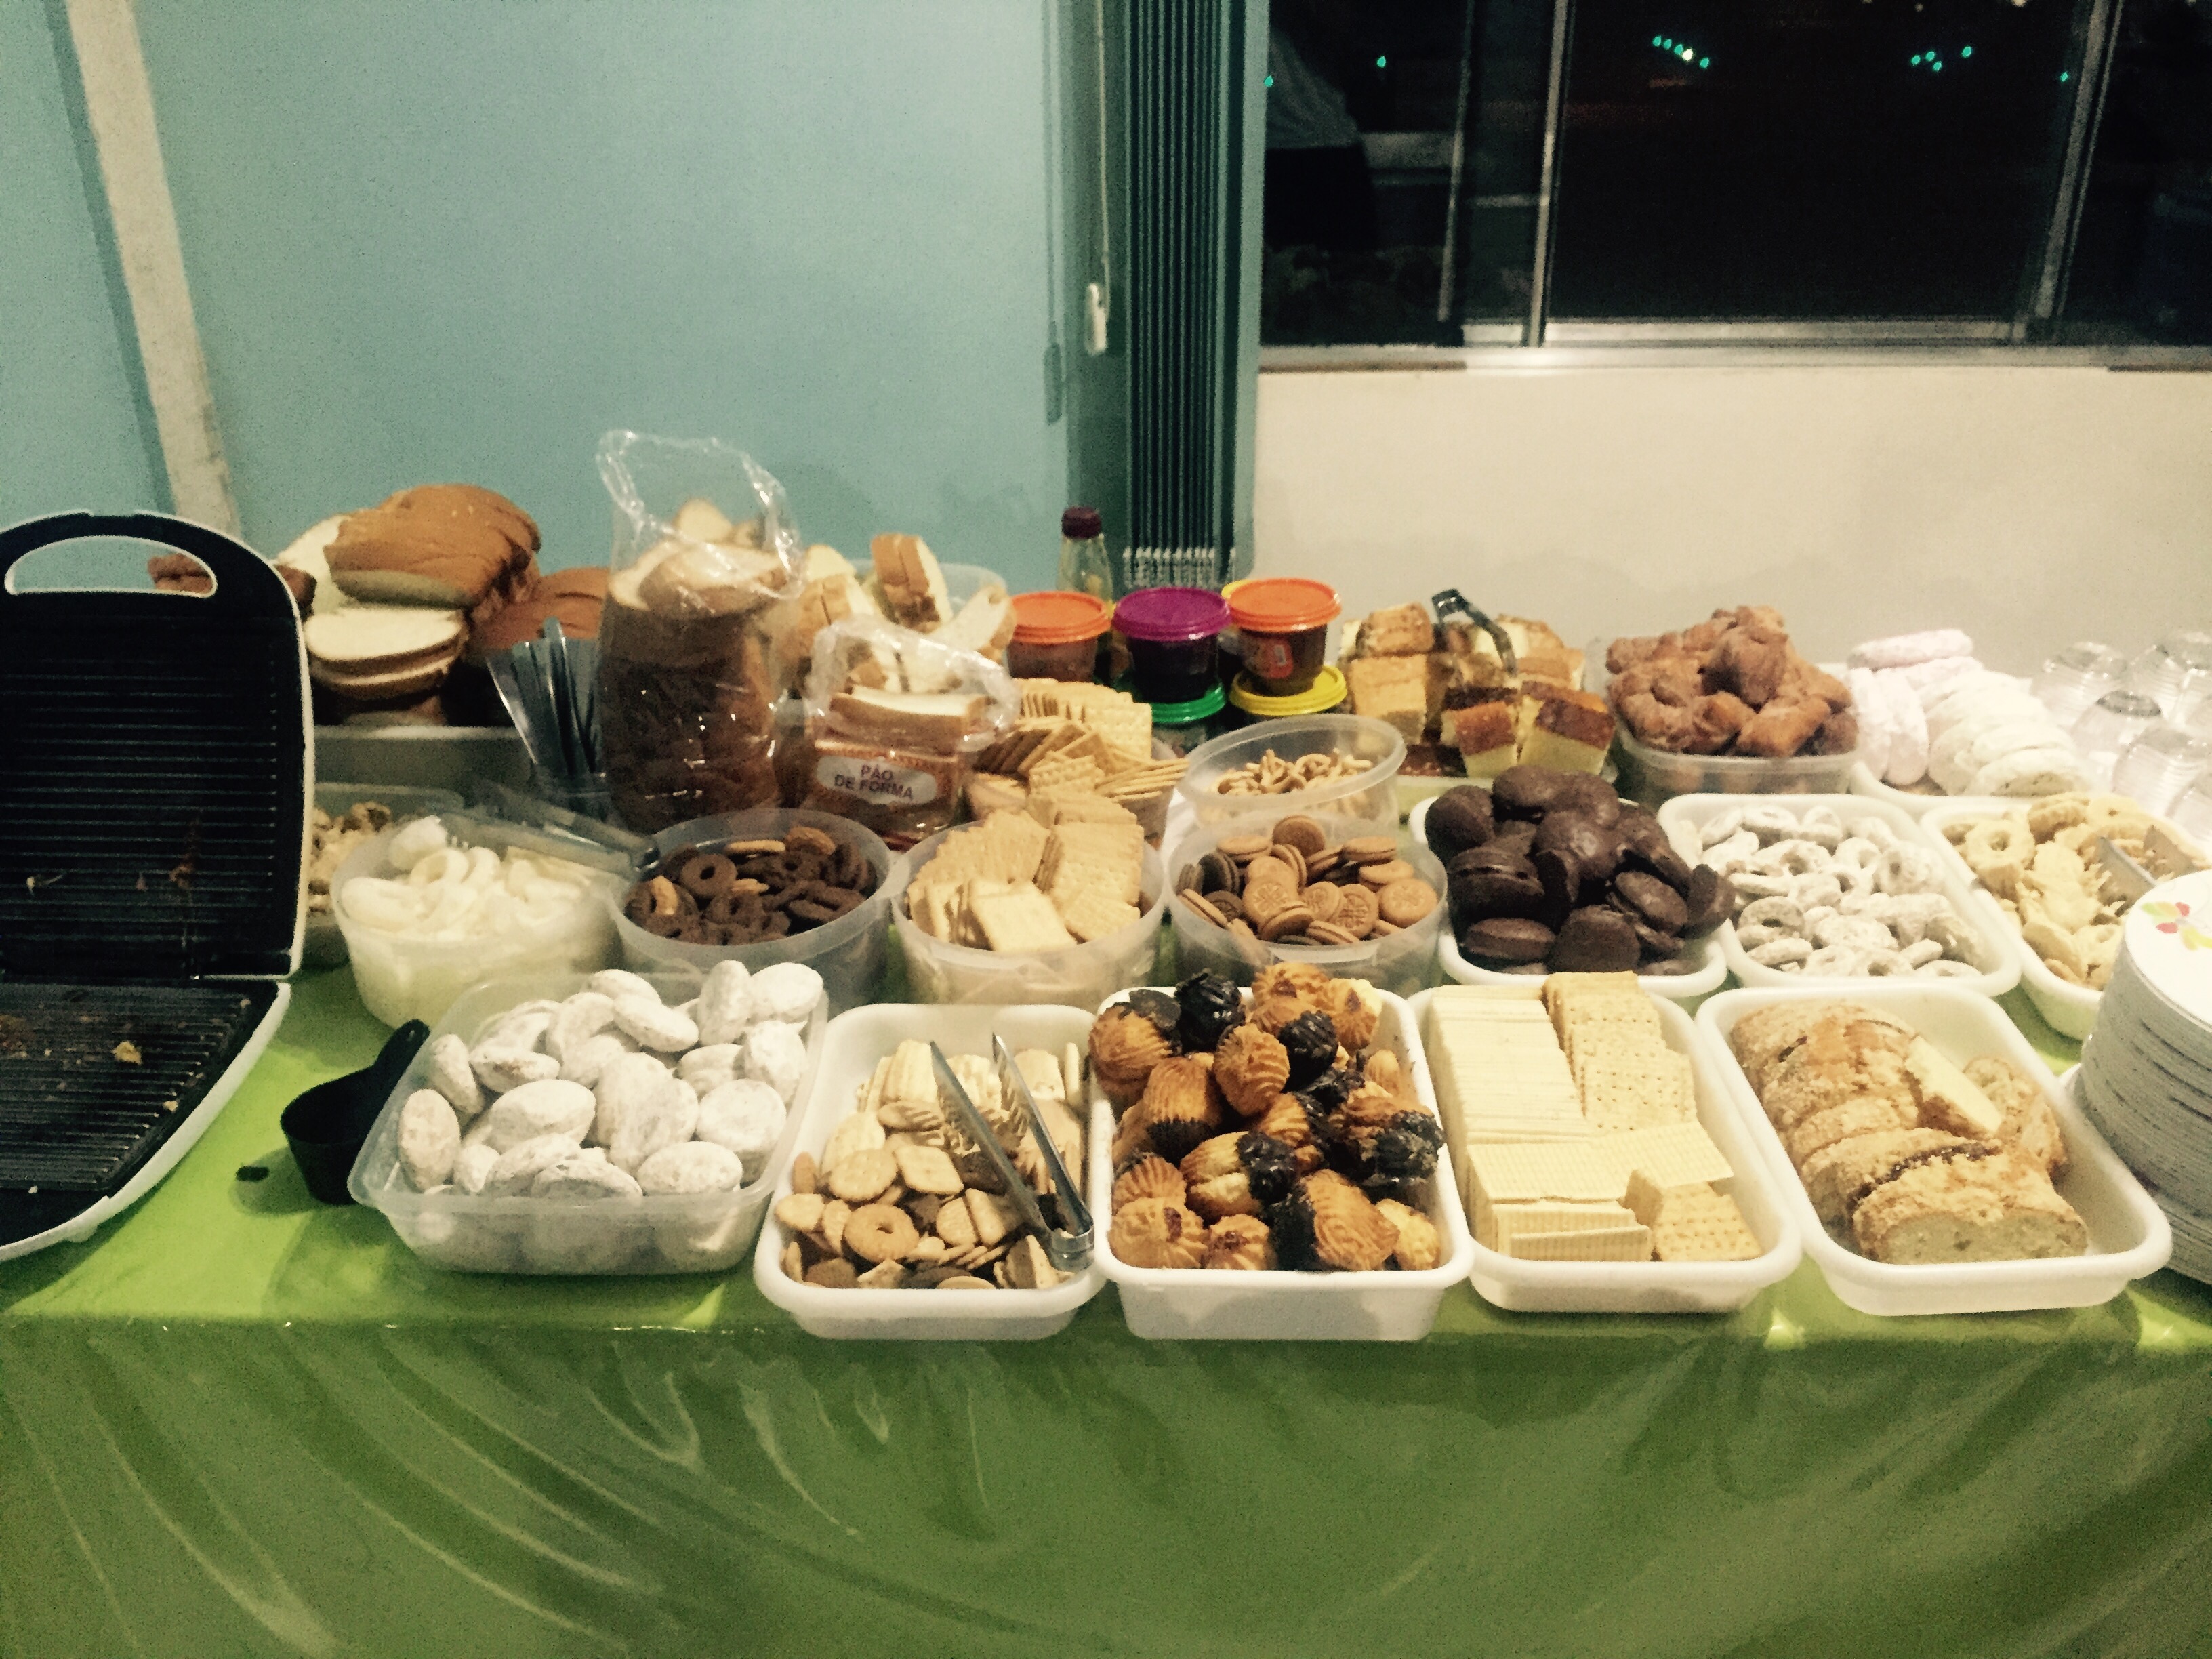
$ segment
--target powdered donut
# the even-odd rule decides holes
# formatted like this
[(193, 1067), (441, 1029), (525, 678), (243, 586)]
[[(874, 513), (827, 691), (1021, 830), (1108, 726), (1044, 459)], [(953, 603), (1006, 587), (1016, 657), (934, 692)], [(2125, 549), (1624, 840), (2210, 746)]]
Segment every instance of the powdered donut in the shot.
[(1917, 690), (1924, 693), (1932, 691), (1967, 673), (1983, 671), (1982, 662), (1971, 656), (1942, 658), (1900, 668), (1896, 672)]
[(1872, 775), (1881, 778), (1887, 769), (1894, 726), (1887, 700), (1873, 670), (1862, 667), (1848, 668), (1846, 677), (1858, 720), (1859, 731), (1858, 757)]
[(1884, 781), (1899, 788), (1919, 781), (1929, 771), (1929, 727), (1917, 692), (1899, 677), (1895, 669), (1877, 672), (1876, 678), (1893, 723)]
[(1971, 637), (1954, 628), (1891, 636), (1868, 641), (1853, 649), (1847, 660), (1850, 666), (1878, 670), (1897, 669), (1942, 658), (1971, 655), (1973, 648)]

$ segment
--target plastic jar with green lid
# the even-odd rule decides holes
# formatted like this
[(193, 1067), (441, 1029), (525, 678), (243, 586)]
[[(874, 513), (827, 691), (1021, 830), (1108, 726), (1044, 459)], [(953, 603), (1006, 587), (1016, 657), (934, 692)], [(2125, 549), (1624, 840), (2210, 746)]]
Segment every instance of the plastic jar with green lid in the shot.
[(1152, 728), (1156, 746), (1163, 744), (1177, 756), (1185, 756), (1220, 733), (1224, 723), (1218, 719), (1226, 703), (1222, 688), (1216, 684), (1197, 698), (1180, 703), (1152, 703)]

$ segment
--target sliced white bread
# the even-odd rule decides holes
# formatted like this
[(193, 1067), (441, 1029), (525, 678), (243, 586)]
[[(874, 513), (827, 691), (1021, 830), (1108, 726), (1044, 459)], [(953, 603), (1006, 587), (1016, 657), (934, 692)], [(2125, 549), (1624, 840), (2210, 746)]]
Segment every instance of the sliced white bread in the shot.
[(422, 696), (440, 688), (460, 655), (457, 652), (416, 665), (378, 673), (350, 673), (336, 671), (310, 658), (310, 673), (316, 684), (349, 700), (362, 702), (382, 702), (401, 698)]
[(338, 587), (331, 574), (325, 552), (337, 536), (344, 514), (327, 518), (308, 529), (276, 556), (275, 563), (301, 571), (314, 579), (315, 586), (312, 609), (314, 615), (331, 613), (359, 603)]
[(305, 641), (312, 661), (320, 668), (343, 676), (376, 675), (414, 668), (429, 661), (450, 662), (465, 646), (469, 629), (465, 614), (459, 611), (357, 602), (327, 615), (319, 610), (305, 623)]

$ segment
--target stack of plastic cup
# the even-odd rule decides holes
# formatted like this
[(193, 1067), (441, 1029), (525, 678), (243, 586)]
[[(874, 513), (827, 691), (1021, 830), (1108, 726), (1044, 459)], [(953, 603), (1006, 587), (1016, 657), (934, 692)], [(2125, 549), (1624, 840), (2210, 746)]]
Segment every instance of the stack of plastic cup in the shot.
[(2201, 629), (2172, 632), (2136, 658), (2129, 671), (2128, 687), (2155, 700), (2167, 717), (2180, 724), (2212, 695), (2212, 633)]
[(2178, 799), (2203, 777), (2212, 761), (2212, 741), (2170, 724), (2160, 723), (2145, 731), (2118, 757), (2112, 775), (2113, 791), (2130, 798), (2153, 813), (2168, 813)]
[(2109, 786), (2119, 756), (2139, 737), (2161, 720), (2160, 705), (2148, 696), (2135, 691), (2118, 689), (2106, 692), (2081, 716), (2071, 733), (2088, 769), (2100, 787)]
[(2128, 665), (2123, 654), (2101, 642), (2082, 641), (2069, 647), (2048, 658), (2033, 684), (2033, 691), (2062, 728), (2070, 728), (2098, 698), (2118, 685)]
[(2177, 827), (2201, 847), (2212, 846), (2212, 773), (2203, 777), (2176, 802), (2167, 815)]

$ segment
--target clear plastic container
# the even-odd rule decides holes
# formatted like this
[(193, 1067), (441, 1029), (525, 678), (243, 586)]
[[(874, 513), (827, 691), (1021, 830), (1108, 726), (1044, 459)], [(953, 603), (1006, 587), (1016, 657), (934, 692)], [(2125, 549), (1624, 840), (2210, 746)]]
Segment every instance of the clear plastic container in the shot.
[[(609, 964), (615, 951), (610, 899), (617, 902), (630, 883), (612, 867), (621, 860), (609, 854), (574, 902), (545, 921), (491, 939), (423, 942), (362, 927), (348, 919), (343, 888), (356, 877), (398, 878), (386, 855), (397, 828), (386, 830), (356, 850), (340, 867), (332, 882), (334, 907), (362, 1000), (374, 1017), (392, 1026), (416, 1018), (434, 1025), (465, 990), (485, 980), (537, 971), (590, 972)], [(529, 828), (455, 813), (441, 814), (454, 842), (503, 852), (510, 847), (582, 864), (585, 859)]]
[(631, 922), (623, 910), (626, 893), (616, 896), (611, 904), (623, 965), (641, 972), (665, 974), (697, 982), (719, 962), (736, 959), (753, 972), (781, 962), (799, 962), (823, 975), (832, 1016), (875, 999), (881, 985), (889, 951), (889, 915), (893, 892), (903, 884), (896, 857), (874, 833), (850, 820), (798, 809), (762, 809), (752, 811), (695, 819), (660, 832), (653, 839), (657, 858), (688, 846), (711, 846), (750, 838), (781, 838), (794, 827), (811, 825), (837, 840), (856, 845), (878, 875), (877, 890), (853, 911), (818, 927), (779, 939), (744, 945), (704, 945), (657, 936)]
[(1118, 989), (1152, 982), (1167, 889), (1166, 871), (1158, 850), (1146, 847), (1140, 871), (1140, 919), (1117, 932), (1070, 949), (1042, 952), (1003, 953), (946, 943), (918, 928), (906, 913), (905, 890), (953, 831), (934, 835), (912, 848), (898, 874), (890, 910), (910, 996), (921, 1003), (1009, 1006), (1057, 1004), (1091, 1009)]
[[(1716, 932), (1692, 943), (1686, 953), (1696, 965), (1691, 972), (1675, 975), (1638, 975), (1644, 987), (1654, 995), (1676, 1001), (1693, 1000), (1718, 989), (1727, 978), (1727, 967)], [(1444, 976), (1456, 983), (1541, 987), (1548, 974), (1510, 974), (1483, 967), (1468, 958), (1461, 950), (1448, 916), (1438, 934), (1438, 960)], [(1417, 802), (1408, 820), (1407, 833), (1412, 841), (1425, 848), (1425, 823), (1432, 797)]]
[(1328, 627), (1342, 610), (1336, 591), (1327, 584), (1302, 577), (1256, 578), (1238, 584), (1229, 602), (1229, 617), (1242, 638), (1243, 668), (1263, 694), (1276, 696), (1297, 696), (1309, 690), (1328, 659)]
[(1691, 756), (1653, 749), (1638, 741), (1624, 724), (1615, 731), (1620, 793), (1653, 809), (1673, 796), (1692, 794), (1838, 794), (1849, 791), (1856, 750), (1832, 755), (1771, 758), (1736, 756)]
[[(1449, 1149), (1440, 1152), (1435, 1176), (1427, 1182), (1423, 1207), (1437, 1230), (1444, 1253), (1437, 1267), (1421, 1271), (1312, 1273), (1285, 1270), (1235, 1272), (1139, 1268), (1117, 1261), (1111, 1250), (1113, 1111), (1094, 1085), (1091, 1112), (1089, 1200), (1097, 1228), (1099, 1265), (1118, 1288), (1123, 1314), (1131, 1334), (1149, 1340), (1206, 1340), (1414, 1341), (1432, 1330), (1444, 1293), (1467, 1277), (1474, 1250)], [(1395, 1054), (1424, 1105), (1435, 1114), (1436, 1098), (1411, 1010), (1399, 996), (1384, 995), (1375, 1045)]]
[(1071, 682), (1090, 682), (1097, 678), (1101, 640), (1107, 634), (1112, 613), (1106, 603), (1086, 593), (1046, 590), (1012, 596), (1017, 628), (1006, 652), (1006, 671), (1016, 678), (1047, 678)]
[[(2020, 981), (2016, 955), (2005, 939), (2001, 917), (1970, 881), (1960, 881), (1938, 836), (1906, 811), (1862, 797), (1838, 793), (1790, 802), (1790, 809), (1800, 812), (1819, 806), (1830, 807), (1846, 825), (1857, 819), (1875, 816), (1888, 824), (1903, 843), (1936, 855), (1942, 894), (1960, 921), (1975, 934), (1984, 969), (1975, 977), (1948, 981), (1990, 999), (2002, 995)], [(1891, 982), (1887, 979), (1863, 975), (1811, 978), (1753, 962), (1743, 949), (1732, 919), (1723, 922), (1717, 934), (1729, 969), (1741, 984), (1757, 987), (1820, 986), (1831, 995), (1856, 995), (1861, 988)], [(1721, 795), (1679, 797), (1659, 808), (1658, 818), (1680, 854), (1695, 864), (1701, 855), (1703, 825), (1723, 812), (1740, 810), (1743, 803)]]
[(1115, 609), (1113, 625), (1127, 643), (1130, 655), (1132, 689), (1138, 699), (1157, 705), (1182, 705), (1203, 699), (1210, 689), (1218, 690), (1216, 641), (1228, 623), (1229, 606), (1218, 593), (1204, 588), (1159, 587), (1139, 590), (1123, 599)]
[(2084, 760), (2100, 785), (2108, 785), (2121, 752), (2162, 719), (2160, 705), (2148, 695), (2128, 690), (2115, 690), (2104, 695), (2082, 714), (2070, 732)]
[(1821, 1222), (1727, 1040), (1737, 1020), (1756, 1009), (1784, 1000), (1824, 1000), (1838, 994), (1833, 988), (1741, 990), (1724, 993), (1702, 1006), (1697, 1023), (1710, 1039), (1710, 1054), (1793, 1215), (1805, 1249), (1839, 1299), (1860, 1312), (1878, 1316), (1999, 1312), (2099, 1305), (2166, 1264), (2172, 1248), (2171, 1231), (2161, 1212), (2050, 1073), (2050, 1068), (1996, 1005), (1967, 989), (1887, 980), (1853, 988), (1850, 997), (1908, 1021), (1954, 1065), (1986, 1054), (2001, 1054), (2040, 1083), (2060, 1122), (2070, 1163), (2055, 1184), (2088, 1227), (2089, 1252), (2075, 1258), (1911, 1266), (1881, 1263), (1863, 1255)]
[[(754, 1243), (777, 1181), (784, 1176), (800, 1126), (810, 1080), (803, 1078), (781, 1135), (759, 1178), (737, 1190), (695, 1195), (572, 1200), (416, 1191), (399, 1166), (397, 1120), (409, 1095), (428, 1085), (428, 1042), (390, 1095), (353, 1168), (348, 1188), (358, 1203), (381, 1211), (405, 1244), (430, 1265), (459, 1272), (586, 1276), (728, 1272), (740, 1264)], [(585, 988), (588, 975), (578, 973), (540, 973), (478, 984), (453, 1003), (434, 1025), (431, 1040), (450, 1033), (471, 1041), (490, 1018), (526, 1000), (564, 998)], [(817, 1001), (806, 1032), (810, 1073), (822, 1062), (826, 1012)], [(681, 978), (647, 975), (666, 1000), (682, 1000), (692, 988)]]
[[(1691, 1058), (1698, 1120), (1735, 1171), (1729, 1189), (1763, 1252), (1749, 1261), (1718, 1262), (1555, 1262), (1516, 1259), (1474, 1243), (1471, 1280), (1478, 1294), (1497, 1307), (1524, 1312), (1646, 1314), (1728, 1312), (1746, 1306), (1761, 1290), (1789, 1276), (1802, 1257), (1802, 1242), (1793, 1211), (1738, 1110), (1705, 1036), (1687, 1012), (1668, 1001), (1655, 1002), (1668, 1048)], [(1425, 1023), (1432, 993), (1424, 993), (1411, 1002), (1417, 1030)], [(1528, 996), (1535, 998), (1540, 981), (1522, 981)], [(1471, 1208), (1471, 1195), (1462, 1188), (1462, 1204)]]
[[(1297, 719), (1270, 721), (1217, 738), (1190, 754), (1190, 769), (1176, 787), (1200, 829), (1231, 822), (1301, 813), (1323, 819), (1335, 836), (1364, 833), (1355, 830), (1337, 830), (1331, 819), (1374, 825), (1373, 833), (1394, 831), (1400, 821), (1395, 782), (1406, 756), (1403, 738), (1384, 721), (1345, 714), (1316, 714)], [(1367, 769), (1287, 793), (1263, 795), (1222, 794), (1218, 786), (1224, 778), (1272, 752), (1288, 762), (1316, 753), (1339, 753), (1370, 763)]]
[(2070, 729), (2081, 714), (2103, 695), (2118, 685), (2128, 667), (2124, 655), (2100, 641), (2083, 641), (2069, 646), (2046, 659), (2031, 689), (2062, 729)]
[[(1409, 995), (1435, 982), (1438, 970), (1437, 940), (1449, 921), (1444, 866), (1425, 846), (1401, 834), (1398, 854), (1437, 895), (1437, 903), (1425, 917), (1402, 930), (1344, 946), (1302, 946), (1262, 941), (1249, 942), (1203, 918), (1180, 894), (1170, 901), (1169, 909), (1176, 942), (1180, 975), (1211, 970), (1245, 985), (1270, 961), (1309, 961), (1336, 976), (1361, 978), (1399, 996)], [(1224, 825), (1188, 836), (1172, 849), (1167, 866), (1178, 874), (1213, 850), (1224, 837), (1251, 832), (1261, 826), (1255, 822)], [(1365, 825), (1344, 830), (1333, 822), (1326, 825), (1332, 848), (1350, 836), (1376, 832)]]
[[(924, 1290), (836, 1289), (792, 1281), (779, 1259), (787, 1237), (772, 1215), (761, 1231), (754, 1261), (755, 1282), (766, 1299), (786, 1310), (811, 1334), (828, 1340), (897, 1340), (961, 1341), (1039, 1340), (1059, 1333), (1106, 1282), (1096, 1259), (1085, 1271), (1048, 1290), (968, 1291), (940, 1296)], [(989, 1053), (993, 1035), (1003, 1036), (1012, 1048), (1086, 1049), (1094, 1015), (1087, 1010), (1055, 1006), (926, 1008), (908, 1005), (882, 1005), (854, 1010), (833, 1022), (811, 1088), (793, 1115), (798, 1136), (775, 1165), (774, 1201), (791, 1194), (790, 1163), (800, 1151), (818, 1154), (838, 1124), (848, 1115), (875, 1066), (905, 1040), (935, 1041), (950, 1054)]]
[[(396, 823), (431, 813), (443, 814), (460, 811), (465, 804), (459, 794), (445, 789), (335, 782), (316, 784), (314, 805), (321, 811), (337, 817), (357, 804), (374, 802), (392, 809)], [(332, 909), (305, 914), (301, 968), (323, 969), (341, 965), (348, 960), (344, 938)]]

